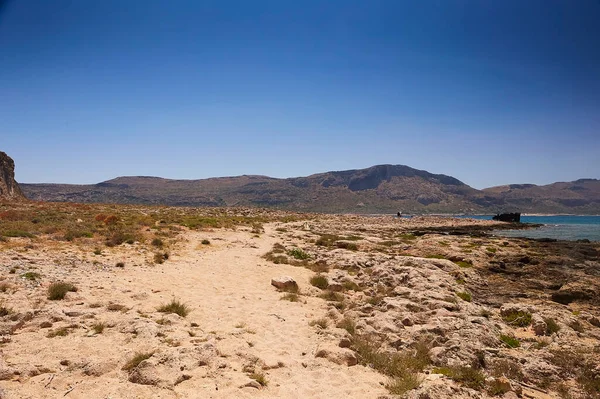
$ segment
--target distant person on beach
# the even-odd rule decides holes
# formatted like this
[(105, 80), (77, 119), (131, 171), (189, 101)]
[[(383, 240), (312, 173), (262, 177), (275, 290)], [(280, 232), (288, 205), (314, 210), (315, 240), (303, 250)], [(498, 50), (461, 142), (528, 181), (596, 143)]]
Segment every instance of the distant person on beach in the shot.
[(398, 212), (397, 215), (398, 218), (401, 218), (402, 217), (402, 213), (400, 212)]

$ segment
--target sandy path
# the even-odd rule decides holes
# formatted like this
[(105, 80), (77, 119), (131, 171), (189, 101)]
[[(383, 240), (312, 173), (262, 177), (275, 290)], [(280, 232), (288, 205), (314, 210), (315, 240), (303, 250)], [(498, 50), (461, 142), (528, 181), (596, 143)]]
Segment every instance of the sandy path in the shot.
[[(190, 240), (164, 264), (159, 266), (129, 267), (107, 271), (71, 270), (69, 276), (77, 281), (81, 291), (67, 301), (50, 303), (48, 313), (78, 308), (83, 320), (88, 317), (107, 322), (111, 327), (99, 336), (78, 330), (66, 337), (47, 338), (38, 328), (25, 329), (14, 336), (12, 346), (2, 349), (6, 363), (35, 362), (47, 365), (54, 373), (45, 373), (20, 381), (0, 381), (7, 398), (62, 397), (69, 387), (76, 386), (66, 398), (250, 398), (255, 397), (288, 398), (374, 398), (387, 393), (380, 383), (385, 378), (362, 366), (344, 367), (313, 355), (322, 343), (337, 343), (336, 338), (327, 332), (321, 332), (308, 324), (310, 320), (324, 317), (327, 311), (326, 303), (319, 298), (307, 297), (296, 303), (280, 300), (281, 294), (270, 285), (271, 277), (290, 275), (306, 290), (312, 272), (304, 268), (271, 264), (260, 257), (278, 241), (271, 227), (267, 226), (266, 233), (257, 238), (247, 231), (189, 232), (186, 237)], [(188, 371), (189, 379), (169, 388), (136, 384), (127, 381), (127, 373), (120, 368), (136, 351), (157, 351), (170, 349), (155, 337), (157, 327), (163, 335), (180, 342), (178, 349), (192, 348), (207, 342), (214, 343), (218, 351), (217, 367), (199, 367)], [(155, 321), (163, 317), (155, 308), (173, 298), (181, 299), (194, 310), (184, 319), (174, 315), (166, 317), (172, 324), (158, 327)], [(240, 387), (251, 381), (242, 368), (257, 360), (271, 368), (264, 371), (269, 385), (265, 388)], [(125, 313), (88, 308), (89, 303), (110, 301), (126, 305), (130, 310)], [(79, 368), (58, 366), (61, 359), (72, 359), (71, 364), (84, 364)], [(200, 246), (201, 239), (210, 238), (211, 246)], [(30, 344), (37, 338), (41, 343), (38, 348)], [(127, 334), (131, 328), (135, 329), (134, 335)]]

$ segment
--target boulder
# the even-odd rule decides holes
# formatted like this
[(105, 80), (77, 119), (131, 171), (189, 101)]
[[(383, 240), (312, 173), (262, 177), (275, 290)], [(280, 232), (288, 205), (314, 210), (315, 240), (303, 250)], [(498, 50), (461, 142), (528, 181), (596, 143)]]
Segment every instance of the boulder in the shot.
[(343, 365), (352, 366), (356, 365), (358, 361), (354, 352), (347, 348), (342, 348), (338, 346), (330, 345), (326, 344), (319, 347), (314, 357), (320, 358), (324, 358), (336, 364)]
[(282, 277), (272, 278), (271, 283), (274, 286), (280, 290), (285, 291), (297, 290), (298, 286), (296, 282), (292, 277), (286, 276), (280, 276)]
[(564, 304), (568, 304), (572, 302), (585, 301), (593, 298), (597, 295), (594, 290), (595, 286), (584, 281), (579, 281), (575, 282), (570, 282), (564, 285), (556, 292), (552, 294), (552, 300), (559, 303)]
[(535, 314), (532, 318), (532, 326), (533, 330), (536, 335), (541, 336), (546, 335), (547, 329), (547, 324), (540, 316), (536, 315)]

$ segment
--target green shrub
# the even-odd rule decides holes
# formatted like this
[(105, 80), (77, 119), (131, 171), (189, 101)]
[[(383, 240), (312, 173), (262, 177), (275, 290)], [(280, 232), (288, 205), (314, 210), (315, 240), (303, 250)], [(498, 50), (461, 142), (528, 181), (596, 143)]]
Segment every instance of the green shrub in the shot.
[(28, 232), (20, 230), (7, 230), (9, 231), (4, 231), (3, 234), (6, 237), (15, 237), (32, 238), (35, 236), (34, 235)]
[(504, 342), (508, 347), (512, 348), (516, 348), (520, 347), (520, 341), (517, 339), (513, 337), (506, 335), (500, 335), (500, 340)]
[(327, 290), (322, 293), (319, 297), (328, 301), (335, 302), (341, 302), (345, 300), (344, 295), (337, 292), (335, 292)]
[(210, 245), (210, 241), (207, 239), (203, 239), (201, 242), (201, 244), (206, 245)]
[(187, 305), (183, 303), (178, 300), (173, 299), (170, 303), (161, 306), (156, 310), (163, 313), (173, 313), (177, 314), (182, 317), (186, 317), (190, 313), (191, 309)]
[(296, 259), (301, 260), (305, 260), (310, 258), (309, 254), (308, 254), (304, 251), (302, 249), (296, 248), (294, 248), (288, 251), (288, 255)]
[(590, 364), (585, 364), (581, 369), (577, 377), (577, 381), (581, 386), (586, 393), (590, 395), (590, 398), (600, 398), (600, 376), (595, 369), (594, 365)]
[(422, 379), (415, 373), (408, 372), (400, 376), (391, 378), (385, 386), (386, 388), (391, 394), (400, 396), (403, 395), (409, 391), (418, 388), (422, 382)]
[(55, 330), (50, 331), (47, 335), (47, 338), (53, 338), (59, 336), (64, 337), (62, 336), (67, 336), (69, 333), (69, 331), (67, 327), (62, 327)]
[(310, 284), (322, 290), (326, 289), (328, 286), (328, 279), (324, 276), (320, 275), (316, 275), (310, 278)]
[(337, 323), (336, 327), (339, 328), (345, 329), (346, 331), (352, 335), (354, 335), (356, 331), (356, 325), (355, 321), (347, 317), (344, 317), (341, 321)]
[(371, 367), (381, 373), (390, 377), (403, 379), (412, 374), (422, 371), (426, 366), (430, 364), (429, 347), (423, 342), (418, 342), (414, 348), (398, 352), (389, 353), (381, 350), (381, 346), (378, 341), (369, 337), (355, 335), (352, 339), (352, 348), (356, 353), (359, 364), (369, 367)]
[(106, 239), (105, 245), (109, 247), (112, 247), (120, 245), (126, 242), (134, 241), (134, 237), (129, 233), (125, 232), (121, 230), (116, 230), (118, 231), (113, 231)]
[(410, 233), (406, 234), (399, 234), (397, 237), (403, 240), (407, 240), (412, 241), (418, 239), (416, 238), (418, 237), (413, 234)]
[(94, 234), (88, 231), (72, 230), (68, 230), (64, 235), (64, 239), (68, 241), (72, 241), (77, 238), (85, 237), (88, 238), (92, 238)]
[(507, 323), (514, 326), (525, 327), (531, 324), (532, 315), (528, 312), (522, 311), (513, 311), (502, 316), (503, 320)]
[(320, 237), (315, 243), (318, 246), (322, 246), (329, 247), (333, 246), (336, 241), (341, 239), (342, 237), (336, 235), (328, 234), (322, 234)]
[(272, 251), (264, 255), (265, 259), (272, 262), (276, 264), (287, 264), (289, 263), (288, 258), (284, 255), (277, 255), (273, 252)]
[(546, 335), (550, 335), (559, 331), (560, 331), (560, 327), (553, 319), (549, 318), (545, 318), (544, 321), (546, 324)]
[(343, 282), (342, 285), (345, 290), (360, 291), (361, 291), (361, 287), (356, 283), (352, 281), (348, 280), (347, 280)]
[(469, 268), (473, 267), (472, 263), (471, 263), (467, 261), (455, 261), (454, 263), (458, 265), (460, 267), (465, 268)]
[(62, 300), (66, 296), (67, 292), (76, 292), (77, 288), (73, 284), (62, 282), (56, 282), (51, 284), (48, 288), (47, 298), (50, 300)]
[(449, 366), (443, 367), (434, 368), (433, 373), (444, 375), (458, 382), (471, 389), (479, 390), (483, 388), (485, 383), (485, 376), (478, 370), (471, 367), (459, 366)]
[(35, 272), (27, 272), (25, 273), (20, 276), (26, 279), (34, 281), (37, 280), (41, 278), (41, 276), (39, 273)]
[(470, 293), (466, 292), (457, 292), (456, 295), (461, 298), (461, 299), (465, 301), (470, 302), (472, 301), (472, 296)]
[(152, 245), (158, 248), (162, 248), (164, 246), (164, 242), (159, 238), (155, 238), (151, 241), (151, 245)]

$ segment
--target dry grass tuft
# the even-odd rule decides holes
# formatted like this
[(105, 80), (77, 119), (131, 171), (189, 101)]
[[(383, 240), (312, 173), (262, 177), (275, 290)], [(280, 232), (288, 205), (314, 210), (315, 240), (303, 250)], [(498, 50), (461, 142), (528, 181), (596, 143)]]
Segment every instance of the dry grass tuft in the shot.
[(310, 321), (309, 324), (311, 326), (315, 326), (320, 328), (321, 329), (326, 329), (328, 326), (328, 320), (324, 318), (320, 318), (322, 319), (318, 319)]
[(266, 378), (265, 374), (261, 372), (254, 372), (249, 375), (249, 377), (252, 379), (256, 381), (262, 386), (264, 387), (268, 385), (268, 381)]
[(77, 287), (70, 283), (60, 282), (56, 282), (51, 284), (48, 288), (48, 293), (47, 298), (50, 300), (61, 300), (65, 297), (68, 292), (77, 292)]
[(280, 299), (282, 300), (286, 300), (292, 302), (298, 302), (299, 300), (299, 295), (296, 293), (291, 293), (291, 292), (283, 295)]
[(149, 352), (145, 353), (139, 352), (135, 354), (133, 358), (128, 361), (122, 368), (122, 370), (126, 371), (130, 371), (136, 368), (139, 364), (145, 360), (146, 360), (153, 356), (154, 352)]
[(174, 299), (169, 303), (161, 306), (156, 310), (163, 313), (172, 313), (177, 314), (182, 317), (186, 317), (190, 312), (191, 310), (189, 306), (179, 301), (179, 300)]
[(328, 280), (325, 276), (320, 275), (316, 275), (310, 278), (310, 284), (322, 290), (326, 289), (329, 285)]
[(92, 325), (92, 330), (97, 334), (102, 334), (107, 325), (103, 322), (99, 322)]

